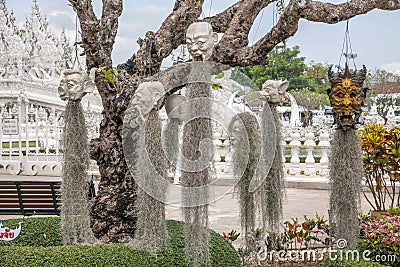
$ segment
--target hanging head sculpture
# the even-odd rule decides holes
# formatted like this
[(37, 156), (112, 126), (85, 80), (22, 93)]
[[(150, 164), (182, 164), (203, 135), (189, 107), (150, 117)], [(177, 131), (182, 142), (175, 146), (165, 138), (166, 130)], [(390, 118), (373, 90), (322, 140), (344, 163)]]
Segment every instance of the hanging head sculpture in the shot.
[(139, 112), (142, 119), (144, 119), (150, 112), (153, 108), (157, 106), (159, 99), (164, 95), (165, 91), (163, 86), (161, 82), (155, 81), (149, 82), (144, 82), (139, 85), (135, 93), (132, 103)]
[(75, 101), (80, 100), (88, 93), (92, 92), (96, 87), (94, 80), (96, 68), (92, 68), (89, 75), (87, 75), (86, 71), (82, 71), (70, 69), (65, 70), (62, 75), (62, 78), (59, 85), (58, 90), (61, 100), (71, 100)]
[(186, 35), (186, 42), (189, 52), (193, 58), (194, 61), (207, 61), (211, 56), (215, 45), (218, 40), (218, 35), (213, 30), (211, 24), (204, 22), (197, 22), (190, 25), (187, 30)]
[(367, 71), (364, 65), (362, 70), (351, 72), (346, 64), (344, 73), (334, 73), (330, 68), (328, 72), (328, 76), (331, 84), (331, 88), (327, 90), (334, 115), (335, 123), (341, 128), (345, 130), (352, 128), (354, 128), (359, 119), (361, 112), (361, 107), (364, 103), (364, 102), (368, 88), (363, 88), (363, 83), (366, 77)]
[(288, 94), (287, 96), (286, 91), (289, 85), (288, 81), (276, 80), (268, 80), (264, 82), (262, 86), (262, 90), (259, 92), (260, 98), (262, 101), (266, 101), (271, 104), (282, 104), (285, 102), (289, 101)]

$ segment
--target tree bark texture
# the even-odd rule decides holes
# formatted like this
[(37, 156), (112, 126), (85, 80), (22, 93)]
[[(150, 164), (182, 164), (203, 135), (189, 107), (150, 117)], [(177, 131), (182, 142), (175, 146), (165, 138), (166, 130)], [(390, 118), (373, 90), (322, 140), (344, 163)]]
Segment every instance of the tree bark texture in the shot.
[[(102, 122), (100, 128), (100, 137), (91, 141), (91, 157), (96, 160), (100, 170), (101, 178), (98, 194), (91, 207), (92, 227), (96, 237), (105, 242), (123, 242), (134, 236), (136, 218), (134, 208), (136, 193), (136, 185), (125, 163), (122, 147), (121, 135), (124, 113), (137, 85), (147, 77), (158, 72), (162, 62), (171, 52), (185, 42), (185, 33), (188, 26), (192, 23), (199, 20), (204, 0), (176, 0), (174, 7), (157, 32), (147, 32), (144, 38), (137, 40), (141, 48), (124, 63), (118, 66), (119, 75), (114, 83), (104, 82), (104, 78), (96, 74), (96, 84), (101, 96), (104, 109)], [(253, 46), (248, 46), (248, 38), (249, 32), (259, 12), (270, 4), (274, 4), (273, 0), (241, 0), (217, 15), (203, 19), (211, 23), (216, 32), (225, 33), (215, 48), (214, 56), (210, 60), (232, 66), (260, 65), (268, 63), (268, 54), (275, 46), (296, 33), (300, 19), (325, 23), (336, 23), (375, 9), (394, 10), (400, 9), (400, 0), (354, 0), (338, 5), (308, 0), (291, 0), (274, 27)], [(87, 68), (102, 67), (109, 70), (112, 66), (111, 54), (118, 29), (118, 19), (122, 12), (123, 0), (104, 0), (101, 17), (96, 17), (91, 0), (69, 0), (79, 17), (83, 45), (86, 55)]]

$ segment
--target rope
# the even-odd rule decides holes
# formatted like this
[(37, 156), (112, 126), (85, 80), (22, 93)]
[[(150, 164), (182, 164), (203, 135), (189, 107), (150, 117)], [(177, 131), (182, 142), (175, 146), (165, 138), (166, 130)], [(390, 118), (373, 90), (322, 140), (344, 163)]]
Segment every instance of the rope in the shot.
[(257, 35), (259, 29), (263, 18), (264, 12), (264, 8), (261, 13), (261, 16), (259, 22), (257, 26), (256, 31), (253, 37), (252, 43), (254, 46), (255, 39)]
[(75, 7), (73, 7), (74, 10), (76, 14), (75, 23), (75, 44), (74, 42), (75, 50), (75, 55), (73, 65), (72, 67), (74, 70), (76, 63), (79, 70), (83, 70), (82, 69), (79, 59), (78, 50), (78, 18), (77, 11)]
[[(342, 57), (343, 56), (346, 58), (345, 63), (348, 67), (349, 59), (351, 59), (353, 60), (354, 69), (356, 70), (357, 69), (355, 61), (355, 59), (357, 55), (353, 53), (351, 42), (350, 34), (349, 29), (349, 19), (347, 19), (346, 23), (346, 27), (345, 34), (342, 46), (342, 48), (339, 60), (338, 69), (339, 71), (340, 69)], [(349, 5), (349, 1), (347, 1), (347, 5)]]

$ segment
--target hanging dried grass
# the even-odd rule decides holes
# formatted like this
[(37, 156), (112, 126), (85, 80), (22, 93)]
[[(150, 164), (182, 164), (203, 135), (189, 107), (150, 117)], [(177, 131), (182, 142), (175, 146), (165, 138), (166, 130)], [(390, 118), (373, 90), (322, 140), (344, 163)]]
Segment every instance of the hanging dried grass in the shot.
[(354, 247), (359, 235), (359, 225), (358, 216), (360, 209), (360, 196), (363, 173), (361, 144), (355, 130), (351, 129), (346, 131), (342, 129), (337, 129), (334, 134), (332, 144), (330, 159), (330, 180), (331, 186), (330, 205), (330, 209), (329, 213), (331, 230), (331, 236), (337, 239), (345, 239), (350, 247)]
[(61, 231), (64, 245), (93, 244), (96, 240), (90, 227), (90, 220), (88, 198), (87, 170), (89, 161), (88, 146), (87, 129), (85, 123), (84, 113), (80, 101), (69, 100), (66, 107), (65, 115), (64, 138), (64, 147), (63, 170), (61, 190), (62, 199), (61, 220)]
[[(185, 190), (182, 197), (184, 206), (183, 211), (183, 215), (185, 222), (185, 245), (187, 256), (190, 266), (210, 266), (209, 243), (208, 210), (208, 204), (197, 206), (192, 206), (193, 203), (202, 202), (208, 198), (208, 191), (204, 190), (200, 193), (192, 194)], [(195, 160), (200, 157), (200, 142), (207, 138), (212, 139), (212, 133), (211, 120), (207, 118), (195, 118), (187, 123), (184, 127), (183, 134), (183, 139), (182, 154), (186, 159)], [(211, 168), (206, 168), (203, 170), (194, 172), (182, 171), (181, 182), (182, 186), (194, 188), (209, 184)], [(211, 93), (210, 85), (206, 83), (192, 83), (187, 85), (187, 99), (191, 100), (200, 97), (210, 97)], [(191, 81), (202, 81), (207, 74), (207, 70), (197, 69), (193, 67)], [(198, 111), (203, 110), (202, 114), (209, 114), (211, 111), (211, 105), (203, 102), (202, 105), (193, 104), (190, 111)], [(210, 150), (206, 152), (212, 153)], [(196, 77), (198, 75), (203, 77)]]
[[(236, 129), (232, 129), (235, 124), (236, 119), (231, 123), (230, 127), (235, 139), (235, 146), (232, 157), (233, 165), (233, 171), (235, 176), (239, 181), (235, 187), (235, 193), (238, 194), (240, 212), (241, 226), (246, 242), (247, 247), (252, 247), (252, 240), (249, 236), (249, 234), (254, 232), (255, 228), (256, 207), (255, 202), (255, 193), (249, 191), (250, 182), (253, 178), (260, 154), (261, 150), (260, 130), (258, 122), (255, 116), (247, 112), (238, 115), (238, 120), (242, 121), (244, 127), (238, 127), (238, 132)], [(246, 146), (249, 145), (248, 149), (242, 146)]]
[[(257, 191), (256, 198), (257, 198), (256, 202), (259, 203), (259, 208), (261, 215), (263, 228), (265, 231), (278, 232), (283, 211), (282, 203), (284, 195), (284, 173), (282, 153), (282, 144), (281, 125), (278, 112), (277, 113), (276, 105), (271, 104), (272, 117), (269, 116), (264, 112), (262, 116), (262, 120), (263, 138), (270, 138), (270, 136), (275, 135), (275, 144), (264, 149), (263, 153), (268, 154), (269, 149), (275, 149), (274, 157), (271, 168), (266, 178), (263, 182), (261, 187)], [(272, 124), (275, 124), (275, 127), (271, 127)], [(273, 123), (269, 121), (273, 119)], [(265, 140), (264, 144), (268, 144)]]
[(137, 217), (135, 239), (130, 245), (136, 249), (142, 250), (151, 253), (157, 253), (167, 244), (167, 233), (165, 217), (165, 204), (161, 201), (165, 198), (166, 190), (165, 183), (153, 183), (151, 178), (155, 175), (154, 170), (164, 178), (166, 177), (166, 173), (167, 163), (161, 145), (161, 124), (156, 110), (152, 110), (147, 117), (146, 124), (138, 117), (139, 127), (137, 129), (140, 135), (136, 148), (139, 156), (137, 160), (133, 175), (140, 180), (137, 192), (136, 207)]
[(180, 143), (179, 145), (179, 127), (180, 123), (179, 119), (171, 118), (173, 119), (168, 119), (164, 129), (162, 133), (163, 135), (162, 140), (163, 144), (163, 148), (169, 162), (168, 169), (169, 173), (175, 174), (177, 161), (178, 157)]

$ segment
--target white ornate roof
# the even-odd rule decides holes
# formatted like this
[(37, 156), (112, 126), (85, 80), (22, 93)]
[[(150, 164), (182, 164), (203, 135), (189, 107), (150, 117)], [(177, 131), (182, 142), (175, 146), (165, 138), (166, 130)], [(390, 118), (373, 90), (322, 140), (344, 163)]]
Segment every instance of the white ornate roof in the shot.
[[(16, 99), (21, 92), (27, 95), (30, 102), (45, 106), (53, 106), (63, 109), (65, 103), (59, 98), (58, 91), (58, 86), (60, 79), (60, 75), (63, 70), (73, 65), (72, 58), (73, 49), (64, 31), (58, 36), (51, 32), (46, 18), (40, 14), (39, 7), (36, 0), (33, 0), (32, 11), (31, 15), (26, 20), (22, 27), (17, 27), (13, 11), (7, 11), (5, 0), (0, 0), (0, 105), (12, 99)], [(91, 109), (96, 112), (100, 113), (102, 109), (101, 100), (97, 91), (85, 97), (82, 101), (84, 107), (88, 106), (87, 102), (89, 101)]]

